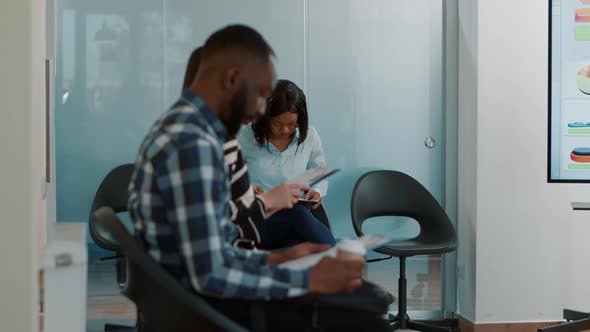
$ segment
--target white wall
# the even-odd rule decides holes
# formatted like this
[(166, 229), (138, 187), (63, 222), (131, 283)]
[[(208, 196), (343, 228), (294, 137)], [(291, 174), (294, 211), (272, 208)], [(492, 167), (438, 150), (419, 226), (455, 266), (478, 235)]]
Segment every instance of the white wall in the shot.
[[(465, 82), (459, 104), (464, 106), (477, 99), (477, 113), (473, 114), (460, 107), (459, 124), (464, 135), (459, 138), (460, 171), (459, 178), (470, 182), (473, 172), (461, 167), (467, 164), (466, 160), (473, 157), (472, 144), (476, 144), (477, 152), (476, 182), (460, 187), (459, 200), (464, 208), (460, 217), (460, 226), (464, 226), (461, 253), (470, 250), (476, 258), (476, 272), (466, 270), (466, 278), (475, 278), (475, 322), (553, 321), (561, 319), (561, 310), (565, 307), (589, 311), (590, 307), (589, 259), (590, 247), (590, 214), (571, 210), (570, 201), (590, 201), (590, 186), (586, 184), (550, 184), (546, 183), (547, 161), (547, 53), (548, 8), (546, 1), (532, 0), (478, 1), (477, 10), (476, 91), (472, 91)], [(475, 237), (465, 237), (465, 232), (477, 231)], [(467, 128), (473, 124), (474, 116), (477, 126), (475, 132)], [(458, 291), (468, 291), (472, 288), (463, 284)], [(472, 68), (470, 63), (460, 63), (462, 69)], [(462, 5), (468, 8), (470, 0), (464, 0)], [(471, 213), (475, 205), (476, 219)], [(463, 17), (464, 24), (472, 19)], [(467, 82), (472, 82), (472, 77), (467, 77)], [(474, 187), (477, 194), (470, 193)]]
[(45, 235), (39, 231), (43, 218), (41, 206), (42, 200), (43, 142), (44, 100), (44, 2), (40, 0), (2, 0), (0, 4), (0, 41), (3, 45), (0, 66), (0, 131), (1, 135), (0, 146), (1, 161), (0, 166), (0, 271), (0, 321), (2, 325), (2, 331), (38, 331), (38, 267), (40, 240)]

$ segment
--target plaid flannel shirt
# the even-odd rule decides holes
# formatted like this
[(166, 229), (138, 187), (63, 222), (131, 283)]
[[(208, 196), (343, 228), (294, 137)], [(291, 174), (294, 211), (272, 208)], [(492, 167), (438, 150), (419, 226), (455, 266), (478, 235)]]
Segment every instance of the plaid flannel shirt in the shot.
[(309, 271), (296, 271), (265, 264), (268, 253), (245, 250), (232, 246), (231, 242), (237, 235), (236, 227), (229, 219), (230, 185), (227, 168), (224, 163), (222, 145), (226, 136), (225, 128), (212, 110), (197, 96), (185, 90), (180, 100), (155, 123), (142, 143), (129, 189), (129, 211), (135, 227), (136, 236), (149, 254), (186, 287), (206, 295), (218, 297), (250, 299), (278, 299), (307, 294)]

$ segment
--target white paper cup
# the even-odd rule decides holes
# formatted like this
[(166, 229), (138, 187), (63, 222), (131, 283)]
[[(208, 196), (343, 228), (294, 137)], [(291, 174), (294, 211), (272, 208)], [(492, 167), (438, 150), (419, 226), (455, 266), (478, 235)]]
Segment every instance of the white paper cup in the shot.
[(357, 240), (352, 240), (346, 239), (341, 241), (336, 245), (338, 249), (336, 254), (337, 259), (348, 260), (363, 260), (366, 253), (366, 250), (361, 242)]

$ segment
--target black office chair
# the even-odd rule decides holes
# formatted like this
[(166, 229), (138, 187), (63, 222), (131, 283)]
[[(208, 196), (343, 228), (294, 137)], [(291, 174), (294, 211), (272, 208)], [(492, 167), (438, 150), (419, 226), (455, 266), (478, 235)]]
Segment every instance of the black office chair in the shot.
[(538, 329), (537, 332), (581, 332), (590, 330), (590, 312), (584, 312), (568, 309), (563, 309), (563, 317), (566, 321), (554, 325)]
[(369, 172), (360, 177), (353, 190), (351, 204), (351, 213), (354, 230), (358, 236), (363, 236), (362, 225), (368, 218), (383, 216), (403, 216), (415, 219), (420, 224), (420, 233), (414, 238), (400, 241), (374, 250), (385, 255), (399, 257), (400, 265), (398, 304), (398, 313), (391, 325), (396, 329), (411, 329), (428, 332), (433, 331), (451, 331), (450, 328), (436, 326), (411, 320), (407, 314), (406, 301), (406, 286), (405, 263), (407, 257), (418, 255), (428, 255), (448, 253), (455, 250), (458, 245), (456, 233), (453, 226), (445, 212), (432, 195), (418, 182), (408, 175), (397, 171), (382, 170)]
[(108, 231), (117, 242), (122, 253), (127, 257), (129, 277), (134, 282), (129, 284), (125, 291), (125, 295), (135, 303), (140, 314), (138, 321), (138, 331), (147, 332), (176, 331), (208, 331), (212, 332), (223, 331), (248, 332), (242, 327), (210, 306), (206, 301), (197, 295), (186, 290), (141, 248), (125, 228), (120, 220), (111, 208), (105, 207), (97, 210), (94, 215), (96, 221), (104, 230)]
[[(100, 223), (96, 221), (93, 214), (98, 209), (102, 207), (109, 207), (118, 213), (127, 211), (128, 192), (128, 188), (134, 168), (134, 164), (123, 164), (111, 170), (102, 181), (94, 197), (89, 216), (89, 233), (94, 242), (100, 247), (115, 252), (115, 256), (102, 258), (100, 260), (116, 259), (117, 282), (120, 288), (125, 289), (127, 282), (126, 269), (126, 261), (124, 257), (120, 255), (121, 249), (116, 240), (111, 236), (109, 232), (102, 227)], [(105, 324), (105, 331), (115, 331), (119, 332), (130, 331), (135, 331), (135, 328), (112, 324)]]
[(123, 164), (111, 170), (102, 181), (95, 195), (89, 214), (89, 233), (94, 242), (100, 247), (115, 252), (115, 256), (103, 258), (101, 260), (110, 259), (117, 259), (117, 281), (120, 287), (124, 289), (126, 280), (125, 273), (125, 259), (118, 254), (120, 250), (119, 246), (115, 240), (97, 223), (93, 219), (93, 213), (99, 208), (105, 206), (111, 207), (116, 213), (127, 212), (128, 192), (128, 187), (134, 168), (134, 164)]

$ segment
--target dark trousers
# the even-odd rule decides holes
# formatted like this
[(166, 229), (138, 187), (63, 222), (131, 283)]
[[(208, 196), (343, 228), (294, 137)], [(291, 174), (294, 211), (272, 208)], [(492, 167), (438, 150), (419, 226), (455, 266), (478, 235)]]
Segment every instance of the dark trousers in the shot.
[(276, 213), (264, 221), (264, 230), (262, 235), (261, 246), (262, 249), (276, 249), (285, 247), (304, 242), (310, 242), (322, 244), (334, 245), (335, 241), (333, 236), (328, 228), (313, 216), (311, 212), (307, 207), (300, 205), (296, 205), (291, 209), (280, 211)]
[(207, 298), (208, 302), (219, 311), (246, 328), (256, 332), (290, 332), (319, 331), (324, 332), (359, 331), (374, 332), (389, 331), (388, 325), (383, 316), (388, 308), (377, 286), (366, 283), (351, 294), (330, 295), (326, 296), (309, 295), (297, 298), (277, 301), (252, 301), (229, 299), (217, 299)]

